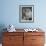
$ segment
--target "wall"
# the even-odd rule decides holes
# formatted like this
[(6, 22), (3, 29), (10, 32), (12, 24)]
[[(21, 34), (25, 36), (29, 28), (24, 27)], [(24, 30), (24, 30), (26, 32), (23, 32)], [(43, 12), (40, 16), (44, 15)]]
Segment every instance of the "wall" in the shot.
[[(0, 26), (1, 24), (6, 26), (10, 24), (12, 24), (17, 28), (27, 28), (31, 27), (29, 28), (34, 27), (39, 27), (40, 26), (46, 28), (46, 21), (45, 23), (46, 17), (46, 7), (45, 3), (46, 5), (46, 0), (41, 0), (43, 1), (39, 0), (1, 0), (1, 9), (0, 22)], [(20, 23), (19, 20), (19, 5), (34, 5), (34, 23)]]

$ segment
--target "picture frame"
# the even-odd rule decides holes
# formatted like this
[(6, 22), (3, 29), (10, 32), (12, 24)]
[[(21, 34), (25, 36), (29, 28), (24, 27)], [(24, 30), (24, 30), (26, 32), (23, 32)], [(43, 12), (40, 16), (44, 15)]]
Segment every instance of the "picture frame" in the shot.
[(20, 22), (25, 23), (30, 23), (34, 22), (34, 5), (19, 5), (19, 22), (22, 23)]

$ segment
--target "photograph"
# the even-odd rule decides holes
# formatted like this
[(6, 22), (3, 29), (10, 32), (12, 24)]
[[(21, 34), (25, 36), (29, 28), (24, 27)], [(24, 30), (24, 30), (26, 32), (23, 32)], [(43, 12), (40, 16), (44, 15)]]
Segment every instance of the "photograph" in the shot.
[(23, 23), (28, 22), (34, 22), (34, 5), (20, 5), (19, 8), (19, 19), (20, 17), (19, 21), (21, 22), (25, 22)]

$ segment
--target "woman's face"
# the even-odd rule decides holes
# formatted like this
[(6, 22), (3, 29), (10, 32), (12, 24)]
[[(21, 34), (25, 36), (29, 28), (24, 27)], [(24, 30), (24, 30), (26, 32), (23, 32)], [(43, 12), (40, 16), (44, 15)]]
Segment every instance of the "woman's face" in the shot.
[(24, 13), (23, 17), (24, 15), (23, 19), (28, 20), (30, 19), (28, 18), (32, 18), (32, 12), (30, 8), (26, 8), (24, 9), (23, 10), (23, 15)]
[(27, 8), (26, 10), (25, 8), (25, 13), (26, 17), (31, 17), (32, 16), (32, 12), (31, 9)]

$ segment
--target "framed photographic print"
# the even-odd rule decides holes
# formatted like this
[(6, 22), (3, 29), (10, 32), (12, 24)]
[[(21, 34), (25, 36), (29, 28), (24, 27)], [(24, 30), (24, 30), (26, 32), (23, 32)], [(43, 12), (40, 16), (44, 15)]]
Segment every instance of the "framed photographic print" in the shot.
[(20, 5), (19, 8), (19, 21), (23, 23), (29, 23), (27, 22), (31, 23), (29, 22), (34, 22), (34, 5)]

